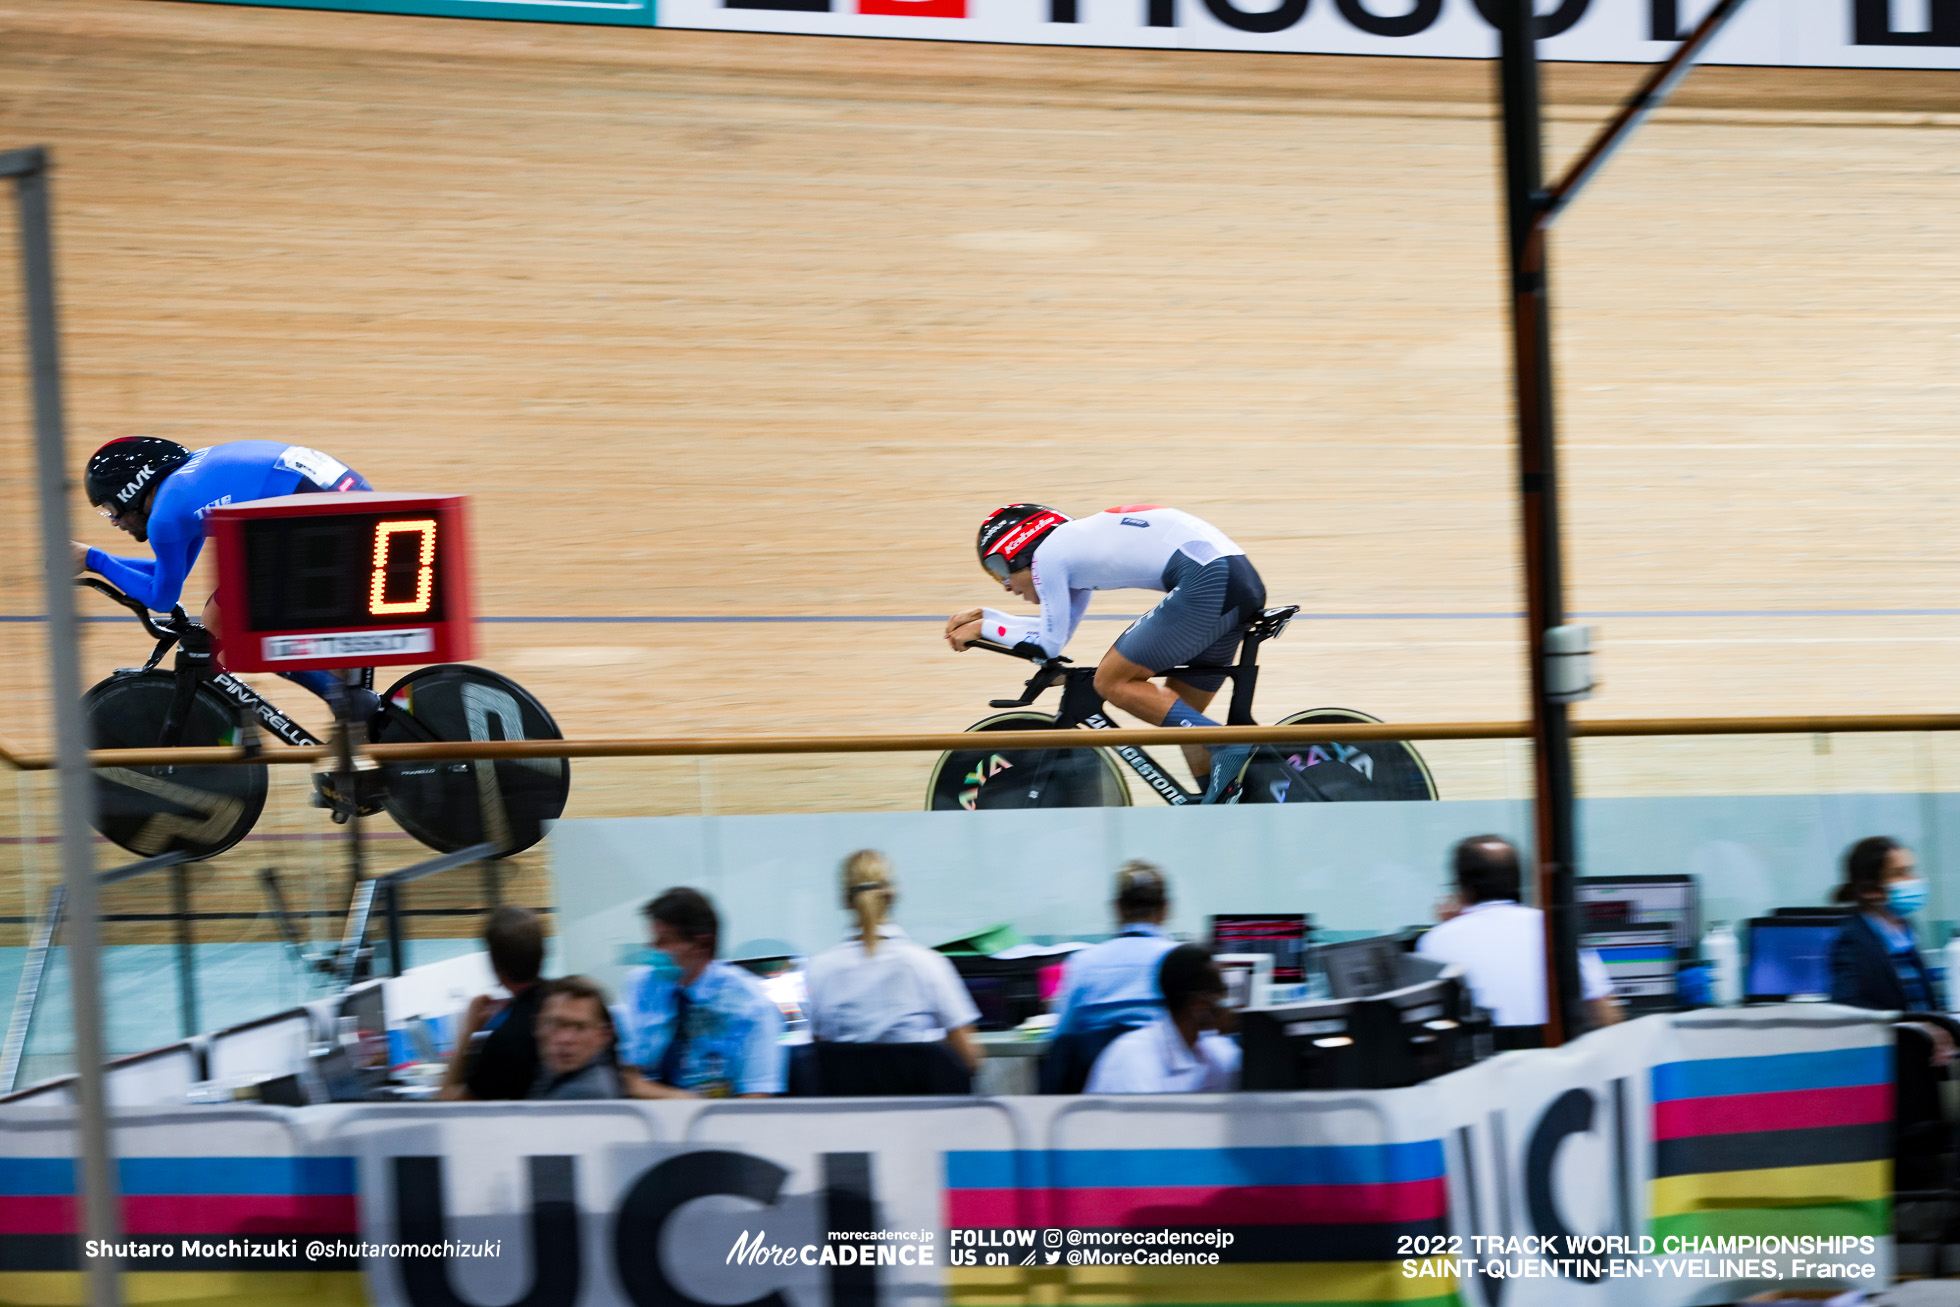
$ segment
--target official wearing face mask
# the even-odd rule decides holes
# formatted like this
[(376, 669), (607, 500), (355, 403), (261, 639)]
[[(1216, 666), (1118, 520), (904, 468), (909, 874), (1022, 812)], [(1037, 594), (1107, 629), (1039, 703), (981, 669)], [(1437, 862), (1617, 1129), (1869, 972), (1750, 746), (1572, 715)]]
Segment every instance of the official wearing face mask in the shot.
[[(1890, 837), (1872, 836), (1853, 845), (1845, 856), (1845, 879), (1835, 892), (1834, 900), (1853, 908), (1832, 946), (1832, 1001), (1850, 1006), (1915, 1013), (1939, 1012), (1941, 998), (1918, 948), (1910, 919), (1925, 906), (1929, 890), (1911, 850)], [(1949, 1061), (1954, 1044), (1943, 1029), (1928, 1025), (1928, 1033), (1935, 1039), (1935, 1063)]]

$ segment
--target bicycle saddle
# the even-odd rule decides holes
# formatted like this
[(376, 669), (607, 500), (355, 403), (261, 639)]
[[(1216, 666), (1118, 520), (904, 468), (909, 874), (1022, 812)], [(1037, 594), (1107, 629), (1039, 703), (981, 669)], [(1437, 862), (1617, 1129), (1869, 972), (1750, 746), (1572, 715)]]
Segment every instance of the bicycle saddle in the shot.
[(1299, 609), (1297, 605), (1266, 608), (1260, 617), (1248, 625), (1247, 634), (1262, 640), (1274, 639), (1282, 632)]

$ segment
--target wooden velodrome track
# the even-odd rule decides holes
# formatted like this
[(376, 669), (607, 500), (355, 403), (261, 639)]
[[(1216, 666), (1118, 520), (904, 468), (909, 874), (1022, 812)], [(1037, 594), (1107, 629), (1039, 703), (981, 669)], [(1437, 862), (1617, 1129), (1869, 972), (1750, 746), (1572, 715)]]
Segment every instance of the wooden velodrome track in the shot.
[[(469, 491), (477, 504), (483, 657), (536, 690), (571, 735), (930, 730), (963, 726), (1018, 683), (1012, 663), (945, 652), (929, 618), (989, 597), (969, 550), (979, 515), (1016, 497), (1083, 511), (1124, 502), (1173, 502), (1218, 522), (1251, 551), (1273, 595), (1313, 616), (1267, 652), (1264, 715), (1332, 702), (1403, 720), (1515, 719), (1522, 697), (1492, 69), (1467, 62), (940, 45), (417, 19), (128, 0), (0, 0), (0, 144), (52, 146), (73, 449), (137, 431), (186, 442), (281, 438), (336, 452), (384, 488)], [(1960, 74), (1702, 69), (1556, 230), (1554, 266), (1572, 604), (1604, 627), (1602, 716), (1951, 711), (1960, 600), (1955, 537)], [(917, 806), (928, 759), (581, 764), (571, 815)], [(1597, 753), (1590, 792), (1926, 788), (1960, 779), (1944, 751), (1871, 740), (1818, 763), (1808, 741)], [(0, 613), (39, 612), (24, 406), (0, 386)], [(0, 733), (32, 746), (48, 739), (37, 625), (1, 624)], [(1555, 160), (1573, 151), (1639, 70), (1572, 65), (1548, 69)], [(1523, 753), (1498, 745), (1431, 749), (1449, 795), (1516, 792)], [(26, 915), (51, 864), (9, 804), (0, 915)], [(147, 642), (127, 624), (89, 627), (84, 679), (139, 660)], [(325, 828), (286, 791), (260, 829), (299, 838)], [(1092, 621), (1074, 651), (1091, 659), (1120, 627)], [(19, 377), (18, 329), (0, 331), (5, 375)], [(0, 264), (7, 320), (18, 305), (11, 252)], [(1137, 612), (1140, 597), (1115, 594), (1097, 612)], [(78, 502), (85, 539), (114, 541)]]

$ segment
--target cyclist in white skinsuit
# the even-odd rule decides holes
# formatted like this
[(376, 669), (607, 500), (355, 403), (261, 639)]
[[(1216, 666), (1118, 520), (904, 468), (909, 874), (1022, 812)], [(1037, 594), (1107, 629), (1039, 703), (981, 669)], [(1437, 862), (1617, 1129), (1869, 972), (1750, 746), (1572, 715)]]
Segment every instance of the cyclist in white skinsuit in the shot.
[[(1096, 668), (1095, 688), (1106, 700), (1151, 725), (1217, 725), (1202, 714), (1226, 676), (1196, 669), (1159, 687), (1151, 680), (1172, 667), (1223, 668), (1232, 665), (1246, 626), (1264, 610), (1265, 587), (1242, 549), (1215, 527), (1181, 510), (1147, 505), (1122, 506), (1075, 521), (1041, 505), (1011, 505), (992, 514), (982, 526), (977, 546), (983, 567), (1012, 594), (1040, 606), (1039, 616), (1020, 619), (989, 607), (951, 615), (944, 636), (956, 652), (980, 639), (1018, 647), (1031, 656), (1057, 657), (1080, 622), (1096, 589), (1140, 589), (1167, 593), (1165, 599), (1126, 630)], [(1206, 802), (1216, 802), (1250, 756), (1248, 746), (1229, 746), (1210, 752), (1188, 745), (1185, 754), (1202, 782), (1208, 777)]]

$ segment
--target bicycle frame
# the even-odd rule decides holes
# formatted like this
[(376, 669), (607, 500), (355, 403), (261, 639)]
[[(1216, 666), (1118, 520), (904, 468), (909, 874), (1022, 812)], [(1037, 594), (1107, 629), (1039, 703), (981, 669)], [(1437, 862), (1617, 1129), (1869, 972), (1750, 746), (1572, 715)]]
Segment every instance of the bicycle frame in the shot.
[[(1122, 730), (1104, 711), (1104, 698), (1094, 688), (1095, 668), (1070, 666), (1066, 658), (1043, 659), (1017, 699), (990, 700), (992, 708), (1026, 707), (1059, 681), (1063, 687), (1062, 701), (1056, 716), (1057, 728), (1083, 727), (1093, 731)], [(1181, 673), (1201, 672), (1226, 675), (1233, 684), (1226, 725), (1257, 725), (1251, 713), (1257, 678), (1257, 648), (1263, 643), (1278, 636), (1298, 610), (1297, 606), (1269, 609), (1247, 626), (1238, 663), (1226, 668), (1175, 667), (1161, 674), (1168, 679), (1177, 679)], [(1189, 789), (1167, 772), (1146, 750), (1137, 745), (1115, 744), (1105, 746), (1165, 801), (1174, 806), (1200, 803), (1205, 789)], [(1026, 656), (995, 642), (979, 640), (973, 646), (1017, 657)]]
[[(250, 753), (259, 749), (255, 727), (261, 727), (290, 746), (318, 746), (322, 741), (232, 674), (216, 664), (211, 631), (189, 617), (181, 606), (175, 607), (164, 625), (158, 622), (141, 603), (106, 583), (86, 576), (76, 583), (95, 590), (131, 611), (158, 644), (139, 670), (155, 669), (173, 646), (178, 650), (172, 667), (176, 680), (175, 694), (157, 744), (162, 747), (179, 746), (198, 684), (207, 684), (230, 705), (241, 730), (240, 746)], [(385, 701), (381, 710), (413, 734), (433, 742), (436, 738), (411, 716)], [(366, 669), (366, 679), (371, 688), (373, 669)]]

